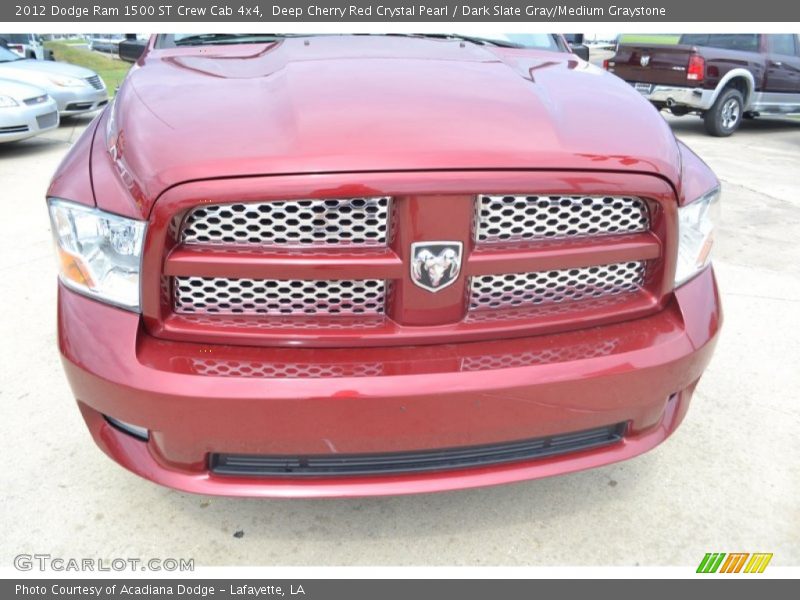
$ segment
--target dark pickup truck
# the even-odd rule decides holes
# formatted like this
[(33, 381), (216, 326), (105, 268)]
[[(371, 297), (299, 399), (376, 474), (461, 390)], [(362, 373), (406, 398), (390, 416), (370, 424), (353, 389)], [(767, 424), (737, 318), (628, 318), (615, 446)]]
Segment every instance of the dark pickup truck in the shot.
[(781, 114), (800, 113), (800, 37), (796, 34), (683, 34), (676, 44), (619, 44), (615, 56), (605, 62), (605, 67), (632, 85), (659, 109), (668, 109), (677, 116), (693, 113), (703, 117), (708, 133), (715, 136), (728, 136), (738, 128), (743, 118), (751, 118), (764, 114)]

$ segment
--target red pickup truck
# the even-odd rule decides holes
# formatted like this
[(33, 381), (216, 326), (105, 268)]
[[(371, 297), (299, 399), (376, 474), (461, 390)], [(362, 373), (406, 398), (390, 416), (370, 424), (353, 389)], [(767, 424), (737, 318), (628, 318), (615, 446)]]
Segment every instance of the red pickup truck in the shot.
[(147, 479), (182, 490), (210, 494), (286, 497), (404, 494), (493, 485), (575, 471), (633, 457), (659, 444), (678, 427), (715, 345), (722, 317), (710, 257), (720, 184), (707, 166), (674, 136), (665, 122), (630, 85), (573, 55), (559, 36), (483, 38), (454, 35), (205, 35), (155, 35), (122, 85), (114, 101), (73, 146), (52, 180), (47, 199), (59, 256), (58, 337), (64, 368), (84, 418), (97, 444), (117, 462)]
[(743, 118), (752, 118), (762, 114), (783, 114), (800, 113), (800, 36), (793, 34), (683, 34), (676, 45), (622, 43), (618, 45), (615, 56), (605, 62), (605, 67), (629, 83), (659, 109), (668, 109), (678, 117), (691, 113), (703, 117), (707, 133), (716, 136), (729, 136), (738, 128)]

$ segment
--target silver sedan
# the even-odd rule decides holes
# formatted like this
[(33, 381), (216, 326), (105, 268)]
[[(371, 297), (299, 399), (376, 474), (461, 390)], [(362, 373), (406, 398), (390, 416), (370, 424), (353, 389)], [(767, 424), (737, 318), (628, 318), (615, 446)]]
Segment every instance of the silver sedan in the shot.
[(61, 116), (75, 115), (94, 111), (108, 103), (109, 99), (106, 87), (102, 80), (94, 71), (78, 66), (59, 62), (24, 59), (0, 46), (0, 78), (24, 82), (43, 89), (56, 101)]
[(56, 102), (43, 90), (24, 83), (0, 79), (0, 143), (20, 140), (31, 137), (58, 127), (59, 123), (59, 116)]

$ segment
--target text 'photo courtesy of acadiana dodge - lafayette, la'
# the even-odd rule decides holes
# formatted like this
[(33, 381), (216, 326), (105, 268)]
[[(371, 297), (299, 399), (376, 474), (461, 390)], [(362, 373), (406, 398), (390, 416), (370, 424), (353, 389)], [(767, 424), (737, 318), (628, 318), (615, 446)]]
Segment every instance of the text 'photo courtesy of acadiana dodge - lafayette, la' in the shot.
[(532, 4), (521, 7), (501, 4), (432, 6), (419, 3), (406, 6), (390, 6), (379, 4), (372, 6), (329, 6), (311, 3), (302, 6), (273, 3), (266, 7), (237, 5), (234, 1), (232, 5), (214, 4), (207, 6), (190, 6), (179, 4), (132, 4), (119, 7), (99, 5), (87, 6), (65, 5), (18, 5), (16, 15), (22, 17), (68, 17), (76, 19), (95, 17), (110, 17), (129, 18), (154, 16), (179, 18), (213, 16), (228, 17), (237, 14), (243, 17), (262, 18), (266, 16), (304, 18), (334, 17), (342, 20), (376, 16), (390, 20), (400, 18), (459, 18), (502, 17), (513, 18), (525, 16), (554, 20), (565, 18), (584, 17), (588, 18), (609, 17), (624, 19), (640, 19), (644, 17), (662, 18), (668, 15), (666, 7), (650, 6), (629, 7), (610, 4), (606, 6), (568, 5), (539, 6)]
[(80, 597), (129, 596), (133, 598), (149, 597), (147, 596), (206, 598), (215, 596), (257, 598), (263, 598), (276, 596), (304, 598), (307, 593), (302, 584), (290, 584), (285, 587), (281, 585), (259, 584), (194, 584), (190, 583), (180, 584), (126, 584), (110, 583), (89, 585), (64, 583), (28, 584), (19, 583), (15, 585), (15, 596), (20, 597), (38, 597), (50, 595), (60, 597)]

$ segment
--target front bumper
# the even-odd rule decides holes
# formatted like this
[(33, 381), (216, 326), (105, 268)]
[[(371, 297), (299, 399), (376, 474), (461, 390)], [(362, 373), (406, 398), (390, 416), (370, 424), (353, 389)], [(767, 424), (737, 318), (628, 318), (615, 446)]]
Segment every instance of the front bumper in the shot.
[(32, 137), (59, 127), (59, 121), (56, 104), (51, 98), (45, 102), (34, 106), (22, 106), (2, 109), (4, 113), (0, 114), (0, 143), (16, 141)]
[(70, 116), (93, 112), (108, 104), (109, 100), (107, 89), (105, 88), (99, 90), (89, 86), (69, 88), (60, 88), (56, 90), (50, 90), (50, 95), (57, 101), (59, 113), (63, 116)]
[[(394, 348), (287, 349), (214, 346), (154, 339), (143, 330), (138, 315), (97, 303), (60, 287), (59, 296), (59, 341), (67, 376), (95, 441), (112, 458), (135, 473), (161, 484), (190, 492), (237, 496), (294, 497), (385, 495), (451, 490), (519, 481), (580, 470), (627, 459), (654, 447), (672, 433), (686, 414), (692, 391), (711, 356), (722, 317), (713, 272), (709, 269), (677, 290), (665, 309), (646, 318), (574, 332), (489, 342)], [(614, 444), (560, 455), (473, 468), (341, 477), (253, 477), (222, 475), (210, 471), (209, 456), (213, 453), (283, 456), (392, 453), (495, 444), (580, 431), (618, 423), (627, 424), (623, 438)], [(142, 441), (110, 425), (105, 416), (149, 429), (149, 441)]]

